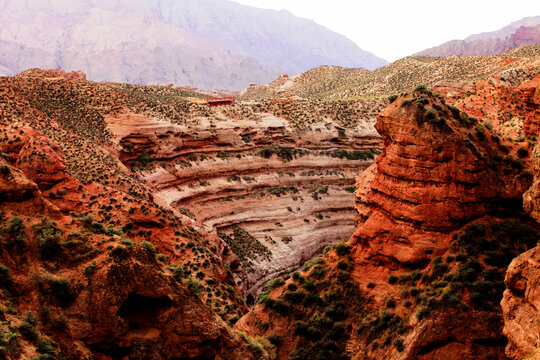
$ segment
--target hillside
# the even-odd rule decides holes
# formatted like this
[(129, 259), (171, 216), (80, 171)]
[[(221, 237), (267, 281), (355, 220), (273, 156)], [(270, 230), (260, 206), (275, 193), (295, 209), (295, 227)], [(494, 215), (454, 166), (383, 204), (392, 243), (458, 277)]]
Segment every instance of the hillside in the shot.
[(502, 76), (509, 81), (520, 80), (520, 75), (532, 69), (540, 69), (540, 45), (520, 47), (498, 56), (471, 56), (461, 57), (453, 56), (444, 58), (426, 57), (406, 57), (374, 71), (323, 66), (292, 77), (281, 75), (269, 85), (253, 85), (240, 94), (243, 100), (253, 100), (292, 96), (297, 96), (310, 99), (356, 99), (381, 98), (408, 91), (418, 83), (422, 83), (432, 86), (443, 81), (455, 81), (472, 84), (476, 81), (495, 76)]

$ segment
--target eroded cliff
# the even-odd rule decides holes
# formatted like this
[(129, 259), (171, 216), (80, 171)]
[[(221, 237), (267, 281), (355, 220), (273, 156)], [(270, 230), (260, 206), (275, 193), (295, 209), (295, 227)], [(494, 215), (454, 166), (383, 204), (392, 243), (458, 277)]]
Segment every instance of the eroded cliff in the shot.
[(266, 335), (279, 345), (279, 358), (304, 359), (343, 358), (364, 359), (473, 359), (482, 358), (505, 359), (506, 339), (502, 332), (503, 318), (499, 303), (502, 298), (504, 273), (511, 260), (522, 251), (534, 247), (538, 238), (535, 224), (522, 217), (521, 198), (532, 182), (529, 157), (520, 160), (517, 155), (520, 143), (501, 139), (480, 121), (445, 103), (443, 98), (420, 86), (414, 93), (395, 99), (378, 117), (376, 128), (384, 139), (383, 153), (377, 158), (376, 164), (358, 177), (356, 231), (348, 244), (339, 244), (286, 281), (276, 280), (268, 284), (257, 306), (237, 323), (237, 327), (253, 335)]

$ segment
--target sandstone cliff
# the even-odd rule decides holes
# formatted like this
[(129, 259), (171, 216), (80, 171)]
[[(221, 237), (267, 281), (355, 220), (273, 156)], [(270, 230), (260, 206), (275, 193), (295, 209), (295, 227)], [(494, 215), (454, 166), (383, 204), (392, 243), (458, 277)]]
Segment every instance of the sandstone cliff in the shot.
[(506, 339), (502, 333), (503, 319), (499, 304), (504, 288), (504, 271), (514, 256), (536, 244), (538, 236), (533, 224), (516, 218), (521, 208), (521, 197), (532, 181), (528, 162), (504, 154), (505, 147), (515, 152), (519, 144), (495, 141), (489, 129), (423, 87), (415, 92), (394, 100), (378, 117), (376, 127), (384, 139), (383, 153), (376, 160), (376, 169), (370, 168), (358, 178), (356, 231), (348, 244), (339, 244), (286, 281), (277, 279), (267, 285), (256, 307), (237, 323), (237, 327), (253, 335), (263, 335), (279, 340), (279, 358), (305, 359), (339, 357), (357, 359), (476, 359), (486, 355), (495, 359), (505, 359)]
[[(2, 346), (2, 357), (12, 359), (39, 356), (52, 358), (107, 359), (127, 356), (138, 359), (175, 357), (184, 358), (213, 358), (218, 356), (224, 359), (255, 358), (242, 337), (230, 330), (226, 323), (202, 301), (213, 298), (203, 284), (190, 278), (189, 264), (198, 257), (205, 260), (207, 281), (220, 282), (218, 299), (223, 296), (223, 303), (240, 310), (245, 306), (234, 290), (228, 292), (226, 284), (232, 284), (232, 277), (206, 246), (212, 245), (194, 228), (185, 226), (172, 212), (113, 189), (96, 184), (85, 185), (66, 174), (63, 152), (49, 138), (31, 128), (17, 123), (0, 127), (0, 133), (3, 138), (0, 183), (1, 200), (0, 233), (2, 240), (1, 263), (3, 296), (0, 302), (11, 310), (2, 314), (3, 322), (1, 330), (5, 340)], [(188, 265), (184, 253), (188, 241), (196, 243), (201, 255), (190, 255)], [(6, 339), (9, 332), (20, 335)], [(162, 225), (166, 218), (170, 227)]]

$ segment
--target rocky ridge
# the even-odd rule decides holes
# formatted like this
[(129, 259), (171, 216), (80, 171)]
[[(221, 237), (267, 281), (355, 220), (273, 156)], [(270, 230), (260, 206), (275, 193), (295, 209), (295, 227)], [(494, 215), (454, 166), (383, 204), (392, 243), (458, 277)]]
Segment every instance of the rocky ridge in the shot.
[(376, 163), (358, 178), (356, 231), (348, 244), (339, 244), (287, 280), (269, 282), (258, 305), (237, 323), (237, 327), (251, 334), (280, 339), (279, 358), (306, 359), (346, 356), (355, 359), (433, 359), (448, 358), (475, 359), (486, 354), (495, 359), (506, 359), (505, 349), (507, 341), (503, 334), (503, 313), (499, 305), (504, 287), (504, 274), (511, 260), (522, 251), (534, 247), (538, 239), (537, 225), (526, 218), (521, 208), (521, 198), (532, 182), (529, 155), (520, 161), (516, 154), (522, 143), (501, 139), (479, 121), (445, 102), (439, 95), (434, 95), (424, 87), (418, 87), (416, 92), (396, 99), (378, 117), (376, 127), (384, 138), (383, 151)]
[(264, 99), (287, 96), (298, 96), (303, 98), (324, 99), (369, 99), (384, 98), (390, 95), (405, 93), (421, 82), (431, 87), (442, 81), (456, 81), (465, 82), (472, 85), (479, 80), (486, 80), (498, 75), (508, 74), (507, 78), (513, 78), (520, 83), (523, 79), (521, 75), (526, 74), (532, 77), (540, 67), (540, 45), (519, 47), (499, 56), (469, 56), (463, 57), (453, 56), (442, 58), (413, 56), (401, 59), (386, 66), (373, 71), (369, 71), (362, 69), (348, 69), (336, 67), (323, 66), (292, 77), (281, 75), (268, 85), (253, 85), (240, 95), (241, 99)]
[[(384, 102), (354, 101), (348, 102), (300, 101), (285, 99), (212, 108), (203, 101), (204, 95), (163, 86), (137, 86), (121, 84), (93, 83), (56, 71), (30, 70), (14, 78), (4, 78), (5, 101), (0, 104), (6, 120), (27, 119), (28, 124), (50, 136), (66, 152), (67, 171), (84, 183), (96, 181), (174, 209), (186, 219), (225, 239), (241, 260), (231, 260), (230, 266), (237, 276), (236, 280), (250, 299), (256, 296), (265, 282), (275, 276), (289, 274), (322, 250), (327, 245), (348, 239), (353, 229), (353, 185), (358, 167), (369, 167), (380, 146), (380, 138), (373, 127), (373, 118)], [(259, 250), (255, 251), (245, 241), (254, 239)], [(246, 239), (229, 237), (240, 231)]]

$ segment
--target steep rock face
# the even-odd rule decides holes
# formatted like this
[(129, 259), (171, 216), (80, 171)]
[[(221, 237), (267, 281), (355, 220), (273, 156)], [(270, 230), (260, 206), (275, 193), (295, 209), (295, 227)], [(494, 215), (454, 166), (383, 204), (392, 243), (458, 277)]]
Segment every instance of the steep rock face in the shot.
[[(158, 206), (98, 184), (83, 184), (66, 174), (64, 157), (57, 145), (44, 135), (26, 126), (16, 125), (0, 126), (0, 133), (5, 140), (6, 160), (0, 157), (0, 236), (4, 245), (0, 257), (5, 277), (1, 286), (20, 313), (31, 317), (46, 310), (46, 315), (33, 325), (32, 334), (10, 341), (6, 359), (27, 358), (38, 355), (33, 344), (38, 338), (51, 344), (46, 352), (49, 356), (82, 359), (115, 359), (121, 357), (140, 359), (197, 358), (246, 359), (267, 358), (263, 350), (255, 357), (246, 347), (245, 340), (229, 328), (224, 320), (204, 300), (209, 295), (202, 284), (194, 281), (190, 288), (183, 280), (185, 262), (197, 262), (200, 255), (180, 253), (181, 238), (196, 244), (200, 252), (205, 245), (216, 247), (217, 242), (210, 243), (197, 228), (184, 226), (169, 210), (147, 211)], [(226, 283), (232, 284), (232, 278), (217, 258), (219, 249), (213, 248), (216, 253), (206, 260), (204, 275), (216, 282), (212, 290), (226, 291)], [(3, 319), (2, 331), (19, 326), (22, 320), (11, 314)], [(242, 301), (236, 298), (234, 308), (239, 312), (246, 311)], [(228, 298), (236, 297), (235, 290), (229, 284)], [(103, 213), (107, 201), (110, 213)], [(7, 300), (3, 297), (0, 301), (4, 307)], [(162, 225), (167, 217), (169, 227)], [(8, 165), (8, 161), (24, 170)], [(224, 305), (229, 301), (223, 296)], [(110, 221), (105, 229), (104, 221)]]
[[(197, 123), (178, 125), (134, 115), (111, 117), (106, 119), (113, 134), (124, 147), (119, 157), (128, 165), (138, 164), (141, 155), (148, 154), (154, 167), (143, 171), (144, 180), (155, 190), (154, 195), (166, 203), (193, 218), (207, 230), (231, 236), (239, 226), (266, 249), (267, 256), (246, 250), (240, 256), (249, 270), (240, 284), (252, 300), (266, 282), (276, 276), (289, 274), (322, 250), (327, 245), (346, 240), (354, 229), (353, 187), (356, 171), (371, 164), (375, 154), (371, 151), (380, 147), (380, 139), (369, 119), (363, 120), (363, 113), (355, 113), (358, 103), (303, 103), (304, 108), (294, 110), (296, 122), (308, 114), (308, 108), (318, 108), (324, 118), (314, 118), (309, 128), (298, 129), (285, 118), (288, 106), (298, 106), (293, 103), (281, 102), (263, 106), (248, 117), (244, 115), (235, 118), (234, 112), (248, 111), (250, 105), (238, 105), (242, 110), (221, 109), (210, 117), (199, 117)], [(348, 128), (341, 127), (332, 114), (338, 108), (350, 114), (347, 121), (358, 125)]]
[(509, 341), (506, 351), (507, 355), (513, 359), (537, 359), (540, 355), (540, 346), (539, 342), (540, 326), (540, 315), (538, 310), (540, 307), (540, 298), (538, 292), (540, 285), (540, 246), (522, 254), (513, 260), (507, 271), (505, 282), (507, 289), (504, 293), (503, 299), (501, 303), (504, 317), (504, 333), (508, 337)]
[(523, 104), (527, 111), (524, 122), (524, 131), (527, 136), (538, 136), (540, 133), (540, 74), (531, 80), (519, 86), (516, 90), (521, 96), (523, 100)]
[(533, 184), (529, 190), (524, 194), (524, 208), (530, 215), (533, 218), (538, 222), (540, 222), (540, 157), (540, 144), (537, 144), (533, 151), (533, 163), (535, 175), (534, 179)]
[(512, 218), (521, 211), (521, 196), (533, 181), (526, 162), (504, 154), (505, 147), (514, 151), (517, 145), (505, 140), (498, 144), (481, 122), (446, 104), (444, 100), (421, 86), (413, 93), (396, 99), (379, 115), (375, 126), (384, 139), (384, 147), (375, 164), (357, 177), (356, 204), (356, 230), (349, 243), (335, 246), (287, 280), (269, 283), (259, 303), (235, 325), (252, 335), (268, 336), (275, 333), (283, 337), (278, 358), (310, 359), (337, 352), (350, 359), (475, 359), (485, 357), (504, 360), (507, 341), (502, 332), (503, 320), (499, 304), (502, 297), (504, 272), (512, 257), (522, 248), (534, 246), (538, 235), (533, 229)]
[[(367, 203), (373, 208), (370, 218), (354, 233), (353, 242), (364, 240), (370, 247), (374, 246), (374, 253), (396, 259), (400, 263), (424, 261), (427, 254), (441, 252), (448, 244), (438, 239), (442, 234), (446, 234), (474, 219), (496, 210), (506, 200), (519, 201), (521, 195), (530, 184), (531, 178), (525, 173), (515, 177), (504, 175), (501, 166), (488, 167), (488, 163), (497, 157), (496, 145), (486, 138), (485, 131), (480, 124), (478, 130), (468, 131), (466, 126), (459, 125), (453, 114), (439, 111), (435, 116), (443, 118), (439, 123), (424, 119), (425, 108), (412, 99), (412, 103), (401, 105), (403, 99), (398, 99), (379, 115), (376, 128), (385, 139), (383, 154), (377, 159), (377, 172), (371, 185), (371, 191), (367, 197)], [(442, 107), (436, 103), (432, 107)]]

